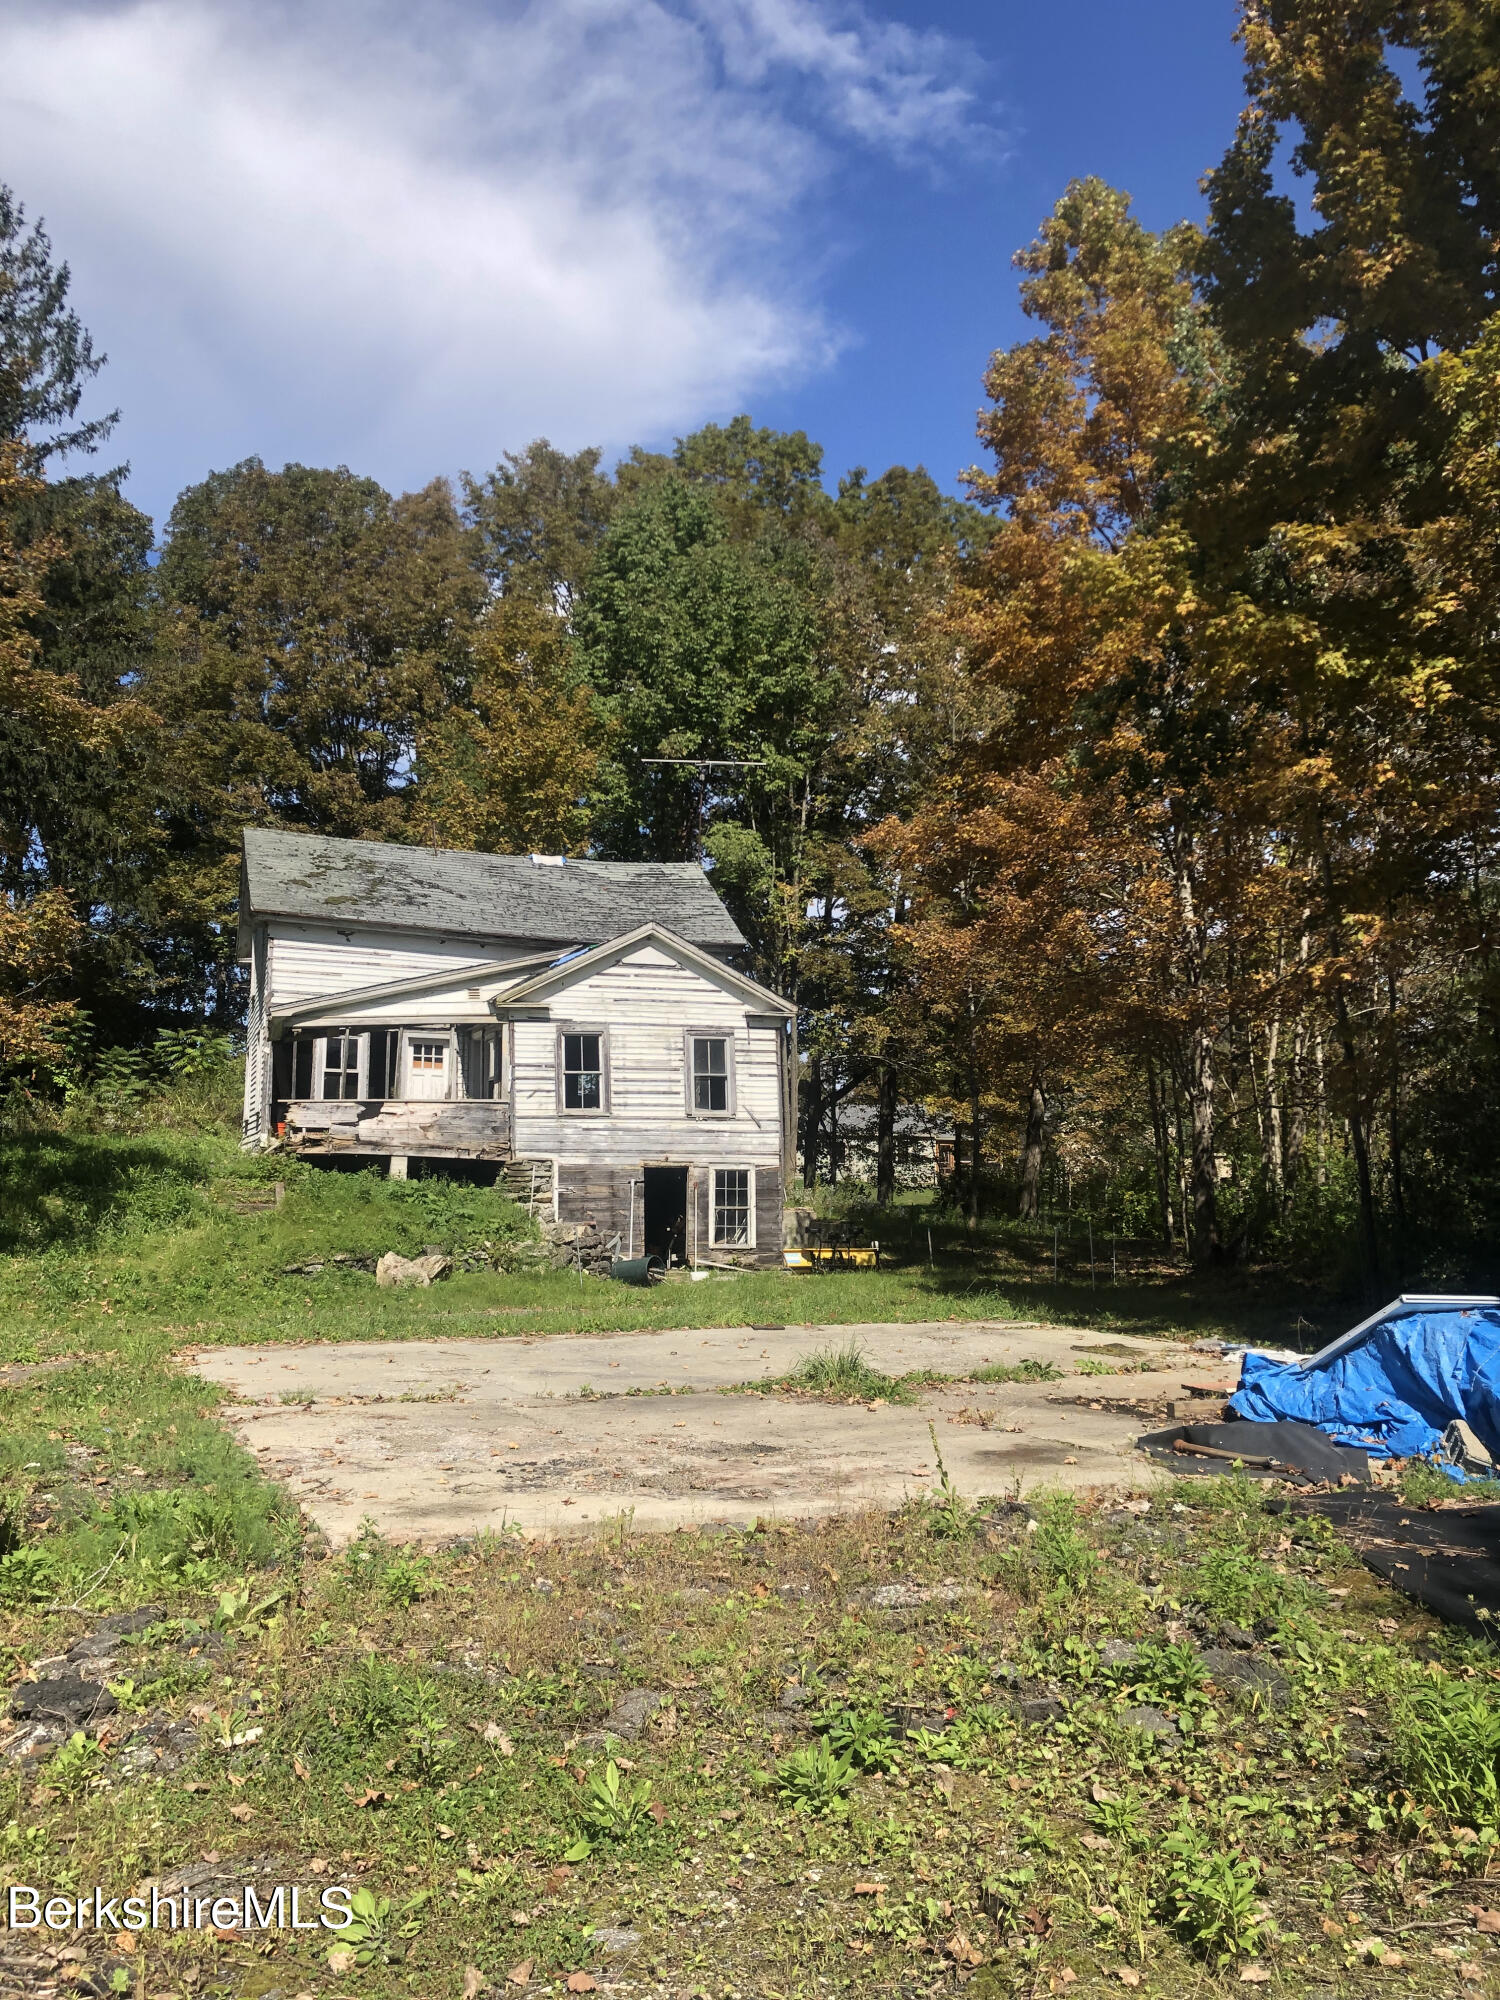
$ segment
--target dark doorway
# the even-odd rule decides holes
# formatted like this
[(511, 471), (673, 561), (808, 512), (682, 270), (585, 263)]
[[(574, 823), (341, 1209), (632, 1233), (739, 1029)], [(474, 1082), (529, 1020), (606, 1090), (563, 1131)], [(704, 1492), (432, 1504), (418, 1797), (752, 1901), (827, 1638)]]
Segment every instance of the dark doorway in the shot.
[(643, 1169), (643, 1248), (647, 1255), (659, 1258), (667, 1264), (684, 1262), (686, 1257), (687, 1202), (687, 1167), (648, 1167)]

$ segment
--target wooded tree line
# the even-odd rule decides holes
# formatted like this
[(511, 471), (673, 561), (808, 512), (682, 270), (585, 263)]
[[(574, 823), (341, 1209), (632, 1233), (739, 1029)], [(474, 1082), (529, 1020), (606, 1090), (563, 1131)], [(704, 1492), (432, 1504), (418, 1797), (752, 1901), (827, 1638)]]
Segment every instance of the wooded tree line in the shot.
[[(69, 472), (109, 431), (77, 414), (98, 364), (45, 238), (8, 197), (0, 211), (0, 871), (0, 1037), (13, 1076), (36, 1077), (77, 1004), (101, 1043), (146, 1039), (161, 1023), (238, 1018), (232, 913), (239, 828), (254, 823), (484, 849), (708, 861), (770, 984), (799, 1003), (802, 1172), (826, 1176), (841, 1103), (876, 1104), (882, 1196), (891, 1193), (897, 1102), (933, 1100), (959, 1120), (968, 1209), (1068, 1204), (1186, 1245), (1201, 1264), (1266, 1252), (1322, 1269), (1351, 1247), (1369, 1279), (1481, 1275), (1500, 1205), (1492, 1132), (1500, 1082), (1494, 938), (1500, 541), (1500, 16), (1485, 0), (1248, 0), (1241, 13), (1248, 102), (1196, 223), (1149, 232), (1117, 189), (1075, 182), (1016, 261), (1033, 335), (990, 360), (978, 466), (953, 500), (920, 468), (849, 474), (829, 493), (817, 445), (737, 419), (616, 465), (535, 442), (485, 473), (396, 498), (350, 471), (241, 464), (183, 492), (158, 538), (112, 475)], [(706, 775), (652, 758), (744, 760)]]

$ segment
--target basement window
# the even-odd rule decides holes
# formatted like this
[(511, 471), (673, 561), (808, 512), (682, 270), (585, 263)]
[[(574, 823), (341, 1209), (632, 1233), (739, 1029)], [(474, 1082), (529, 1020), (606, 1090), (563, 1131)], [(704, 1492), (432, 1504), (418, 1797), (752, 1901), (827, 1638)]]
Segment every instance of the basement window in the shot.
[(753, 1247), (752, 1170), (747, 1168), (717, 1168), (713, 1170), (711, 1237), (712, 1245), (730, 1247)]

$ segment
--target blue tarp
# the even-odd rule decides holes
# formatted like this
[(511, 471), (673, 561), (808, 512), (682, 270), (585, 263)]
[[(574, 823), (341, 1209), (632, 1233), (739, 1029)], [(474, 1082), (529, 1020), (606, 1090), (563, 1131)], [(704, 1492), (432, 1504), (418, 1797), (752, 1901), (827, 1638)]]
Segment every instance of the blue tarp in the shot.
[(1456, 1308), (1416, 1310), (1373, 1326), (1360, 1341), (1319, 1366), (1278, 1363), (1256, 1353), (1245, 1354), (1240, 1384), (1229, 1405), (1239, 1417), (1260, 1421), (1292, 1420), (1314, 1425), (1338, 1443), (1361, 1448), (1376, 1457), (1433, 1456), (1450, 1421), (1463, 1418), (1500, 1463), (1500, 1308)]

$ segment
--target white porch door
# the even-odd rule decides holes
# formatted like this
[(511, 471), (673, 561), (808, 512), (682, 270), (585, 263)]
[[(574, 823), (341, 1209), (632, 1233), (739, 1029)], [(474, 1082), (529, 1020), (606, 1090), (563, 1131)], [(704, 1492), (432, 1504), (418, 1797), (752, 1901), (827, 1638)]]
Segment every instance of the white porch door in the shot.
[(404, 1056), (404, 1097), (413, 1100), (445, 1100), (450, 1094), (450, 1076), (453, 1054), (449, 1039), (441, 1036), (412, 1035), (406, 1040)]

